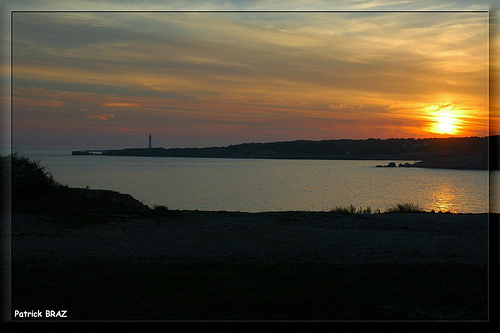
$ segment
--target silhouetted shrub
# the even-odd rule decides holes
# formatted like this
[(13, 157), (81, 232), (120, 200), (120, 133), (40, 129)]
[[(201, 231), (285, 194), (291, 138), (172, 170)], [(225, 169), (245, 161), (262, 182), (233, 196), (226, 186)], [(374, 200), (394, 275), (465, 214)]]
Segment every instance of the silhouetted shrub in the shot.
[[(11, 169), (12, 199), (30, 200), (31, 199), (46, 195), (63, 186), (54, 180), (53, 176), (42, 166), (36, 161), (32, 161), (25, 157), (20, 156), (16, 153), (10, 155)], [(3, 157), (2, 160), (2, 168), (5, 169), (8, 162), (7, 157)]]

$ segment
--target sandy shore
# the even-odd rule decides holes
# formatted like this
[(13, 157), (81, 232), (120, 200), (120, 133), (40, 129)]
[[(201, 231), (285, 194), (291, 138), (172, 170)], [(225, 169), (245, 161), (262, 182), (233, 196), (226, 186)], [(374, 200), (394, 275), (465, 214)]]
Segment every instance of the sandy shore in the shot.
[(137, 218), (130, 214), (116, 215), (112, 222), (75, 225), (77, 221), (61, 221), (60, 217), (47, 215), (17, 214), (12, 217), (12, 259), (17, 264), (49, 263), (54, 264), (74, 263), (87, 260), (110, 261), (156, 262), (160, 263), (225, 261), (238, 263), (249, 262), (273, 263), (280, 262), (298, 263), (313, 262), (348, 264), (377, 263), (463, 263), (486, 264), (488, 259), (488, 214), (393, 214), (347, 215), (319, 212), (297, 212), (255, 213), (179, 211), (164, 217)]

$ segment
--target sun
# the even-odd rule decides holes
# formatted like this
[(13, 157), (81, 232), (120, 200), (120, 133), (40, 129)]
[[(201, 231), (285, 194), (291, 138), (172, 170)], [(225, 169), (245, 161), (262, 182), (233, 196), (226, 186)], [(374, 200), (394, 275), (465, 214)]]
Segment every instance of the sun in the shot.
[(457, 125), (456, 127), (457, 120), (451, 115), (447, 113), (443, 113), (436, 118), (436, 124), (435, 128), (437, 133), (444, 134), (453, 134), (457, 132)]
[(437, 110), (431, 110), (428, 114), (429, 125), (430, 125), (428, 129), (430, 132), (445, 135), (453, 135), (459, 133), (461, 129), (461, 122), (458, 117), (460, 116), (461, 112), (452, 108), (446, 107), (435, 111)]

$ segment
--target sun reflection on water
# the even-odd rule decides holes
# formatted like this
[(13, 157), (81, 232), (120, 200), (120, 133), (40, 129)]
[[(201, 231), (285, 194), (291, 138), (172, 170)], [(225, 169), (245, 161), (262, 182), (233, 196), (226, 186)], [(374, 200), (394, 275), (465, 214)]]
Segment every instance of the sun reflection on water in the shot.
[(432, 201), (430, 209), (436, 212), (445, 212), (458, 213), (457, 208), (454, 204), (455, 200), (455, 194), (452, 188), (445, 185), (440, 185), (435, 187), (435, 191), (431, 193)]

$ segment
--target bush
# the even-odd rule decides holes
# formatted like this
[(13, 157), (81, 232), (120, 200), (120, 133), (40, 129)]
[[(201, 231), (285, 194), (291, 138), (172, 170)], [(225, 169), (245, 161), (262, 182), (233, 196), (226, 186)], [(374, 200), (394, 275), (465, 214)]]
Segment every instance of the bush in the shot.
[(154, 205), (153, 210), (156, 212), (168, 212), (169, 210), (167, 206), (161, 205)]
[(25, 157), (20, 156), (16, 153), (6, 157), (2, 157), (2, 171), (6, 170), (9, 174), (9, 158), (10, 160), (10, 170), (12, 189), (12, 198), (17, 199), (28, 200), (42, 196), (54, 190), (61, 188), (63, 186), (54, 180), (53, 176), (42, 167), (39, 162), (33, 161)]

